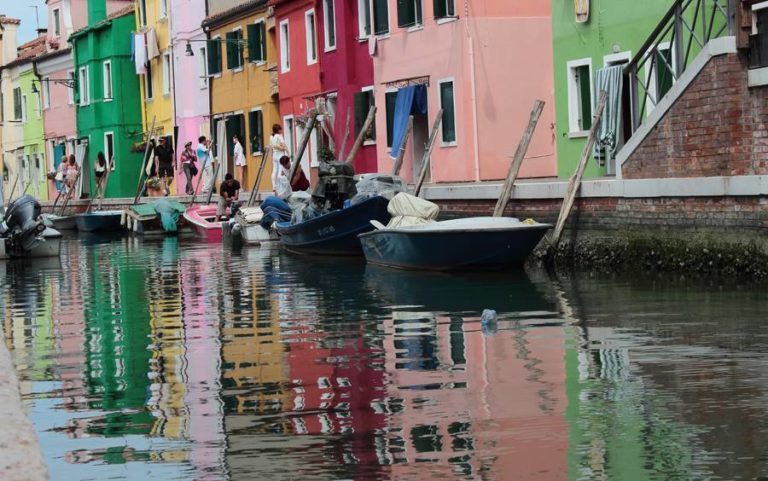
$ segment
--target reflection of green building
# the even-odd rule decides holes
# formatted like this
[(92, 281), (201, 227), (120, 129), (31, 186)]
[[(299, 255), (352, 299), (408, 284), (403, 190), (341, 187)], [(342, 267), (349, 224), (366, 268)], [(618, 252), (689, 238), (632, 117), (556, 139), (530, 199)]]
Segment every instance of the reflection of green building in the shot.
[(88, 0), (88, 27), (75, 33), (70, 37), (73, 47), (77, 84), (75, 95), (78, 138), (81, 142), (88, 140), (87, 160), (84, 164), (86, 179), (90, 180), (91, 192), (96, 192), (93, 176), (89, 175), (98, 152), (103, 152), (108, 158), (114, 156), (115, 164), (106, 193), (107, 197), (123, 197), (135, 195), (142, 155), (131, 151), (134, 143), (142, 140), (141, 104), (138, 93), (140, 89), (131, 54), (132, 31), (136, 29), (133, 4), (107, 17), (105, 0)]
[(111, 264), (100, 256), (107, 255), (102, 251), (91, 251), (90, 291), (93, 295), (86, 308), (86, 337), (87, 383), (91, 408), (105, 411), (126, 410), (122, 413), (110, 413), (100, 422), (91, 426), (91, 431), (97, 430), (101, 435), (148, 434), (154, 421), (145, 407), (150, 385), (148, 374), (151, 354), (147, 348), (150, 333), (149, 302), (143, 288), (144, 271), (122, 264)]

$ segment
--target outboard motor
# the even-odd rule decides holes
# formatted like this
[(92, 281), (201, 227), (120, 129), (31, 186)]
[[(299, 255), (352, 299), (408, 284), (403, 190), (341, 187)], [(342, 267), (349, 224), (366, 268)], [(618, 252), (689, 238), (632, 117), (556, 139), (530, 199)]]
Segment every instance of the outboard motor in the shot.
[(322, 162), (318, 170), (319, 176), (319, 180), (312, 194), (314, 202), (328, 210), (335, 210), (343, 208), (344, 203), (347, 199), (351, 199), (356, 193), (356, 183), (354, 179), (354, 168), (350, 163), (333, 161), (335, 162)]
[(4, 217), (5, 230), (4, 237), (8, 238), (9, 250), (12, 252), (21, 253), (31, 250), (43, 240), (41, 235), (46, 228), (41, 217), (41, 207), (38, 201), (29, 195), (25, 195), (9, 204)]

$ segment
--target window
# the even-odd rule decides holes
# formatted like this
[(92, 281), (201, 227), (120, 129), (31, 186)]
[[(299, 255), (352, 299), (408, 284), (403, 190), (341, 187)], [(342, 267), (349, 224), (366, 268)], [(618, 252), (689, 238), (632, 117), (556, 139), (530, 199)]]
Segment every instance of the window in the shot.
[(290, 50), (289, 29), (289, 25), (288, 20), (283, 20), (280, 24), (280, 46), (281, 68), (281, 72), (285, 73), (286, 72), (290, 71)]
[(18, 121), (22, 120), (22, 100), (21, 89), (22, 88), (18, 87), (13, 89), (14, 113), (14, 120)]
[(249, 62), (261, 63), (266, 62), (266, 34), (265, 23), (262, 19), (256, 22), (256, 23), (248, 25), (248, 52)]
[(87, 66), (79, 68), (79, 82), (78, 80), (80, 99), (80, 106), (90, 105), (90, 90), (89, 75), (89, 71)]
[(50, 82), (48, 77), (45, 77), (40, 83), (42, 87), (43, 95), (43, 104), (45, 109), (49, 109), (51, 107), (50, 88)]
[[(74, 97), (75, 89), (73, 88), (69, 88), (67, 89), (68, 93), (68, 102), (70, 105), (74, 104)], [(76, 83), (75, 82), (75, 74), (74, 70), (71, 70), (67, 72), (67, 76), (71, 83), (72, 84)]]
[(35, 103), (35, 111), (37, 115), (37, 118), (41, 118), (42, 114), (42, 110), (41, 93), (40, 91), (34, 93)]
[(230, 70), (241, 69), (244, 62), (243, 58), (242, 31), (240, 28), (226, 34), (227, 67)]
[(305, 12), (305, 28), (307, 52), (307, 65), (315, 64), (317, 61), (316, 29), (315, 20), (315, 14), (314, 10), (309, 10)]
[(146, 66), (145, 81), (145, 92), (146, 100), (151, 100), (153, 97), (153, 75), (152, 71), (151, 62), (147, 62)]
[(55, 37), (59, 37), (60, 35), (60, 13), (59, 9), (53, 9), (52, 14), (53, 32)]
[(251, 152), (255, 154), (263, 152), (264, 142), (263, 115), (260, 109), (250, 111), (248, 120), (249, 126), (249, 134), (251, 146)]
[(371, 33), (371, 21), (370, 0), (358, 0), (358, 8), (359, 30), (359, 39), (365, 39), (369, 37)]
[(0, 91), (0, 123), (4, 122), (5, 120), (4, 106), (5, 106), (4, 98), (4, 94)]
[(293, 139), (294, 129), (294, 120), (292, 116), (285, 116), (284, 119), (284, 137), (286, 145), (291, 155), (293, 155), (294, 151)]
[(22, 123), (26, 123), (27, 121), (27, 96), (22, 94), (21, 99), (21, 119)]
[(401, 28), (408, 28), (421, 26), (423, 24), (422, 7), (421, 0), (397, 0), (398, 18), (398, 26)]
[(388, 0), (373, 0), (373, 19), (374, 33), (377, 35), (385, 35), (389, 33), (389, 23)]
[(104, 152), (107, 164), (114, 171), (115, 166), (113, 162), (114, 152), (114, 134), (111, 132), (106, 132), (104, 135)]
[(457, 136), (456, 132), (455, 111), (454, 84), (453, 80), (446, 80), (439, 83), (440, 106), (443, 111), (442, 124), (442, 141), (443, 145), (455, 145)]
[(168, 12), (168, 0), (160, 0), (159, 4), (160, 12), (159, 18), (162, 19), (167, 18)]
[(394, 126), (394, 117), (397, 94), (398, 94), (397, 90), (392, 91), (385, 92), (386, 127), (387, 125), (387, 147), (392, 147), (393, 140)]
[(171, 77), (172, 73), (171, 64), (171, 58), (169, 53), (164, 53), (162, 59), (162, 72), (163, 76), (162, 80), (163, 90), (163, 95), (170, 95), (171, 91), (171, 85), (172, 81)]
[(146, 26), (147, 25), (146, 4), (146, 0), (139, 0), (139, 10), (141, 24), (142, 26)]
[(451, 18), (456, 17), (455, 4), (455, 0), (434, 0), (434, 15), (436, 19), (447, 18)]
[(208, 64), (206, 52), (206, 47), (199, 48), (198, 62), (199, 62), (198, 66), (200, 73), (200, 88), (203, 89), (207, 87), (208, 83)]
[(646, 62), (646, 80), (648, 87), (648, 114), (652, 110), (662, 97), (664, 97), (674, 84), (674, 69), (675, 65), (670, 43), (666, 42), (658, 45), (655, 49), (651, 50), (653, 56), (652, 61)]
[[(355, 134), (358, 136), (362, 129), (371, 107), (375, 105), (373, 87), (366, 87), (361, 92), (354, 95), (355, 123)], [(375, 123), (372, 123), (369, 128), (364, 137), (365, 142), (375, 141), (376, 137), (375, 132)]]
[(335, 16), (335, 0), (323, 0), (324, 37), (325, 43), (325, 51), (330, 51), (336, 49), (336, 39)]
[(592, 74), (591, 59), (574, 60), (567, 63), (569, 111), (569, 130), (571, 134), (582, 134), (591, 129), (592, 115)]
[(108, 101), (112, 100), (113, 96), (112, 87), (112, 78), (111, 61), (105, 61), (103, 64), (103, 70), (104, 100)]
[(207, 41), (208, 67), (208, 76), (216, 75), (221, 73), (222, 69), (221, 46), (221, 41), (220, 36), (216, 38)]

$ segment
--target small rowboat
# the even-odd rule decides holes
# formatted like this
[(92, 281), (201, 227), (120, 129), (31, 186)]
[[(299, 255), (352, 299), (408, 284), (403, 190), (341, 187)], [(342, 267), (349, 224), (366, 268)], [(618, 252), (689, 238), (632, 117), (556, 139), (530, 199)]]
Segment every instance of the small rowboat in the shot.
[(43, 217), (44, 221), (47, 226), (52, 227), (59, 231), (68, 230), (77, 230), (76, 215), (72, 215), (62, 216), (51, 214), (45, 214)]
[(389, 222), (391, 216), (387, 210), (388, 200), (380, 196), (375, 196), (358, 204), (342, 209), (296, 224), (288, 222), (277, 223), (277, 228), (281, 243), (291, 252), (302, 254), (348, 256), (363, 254), (357, 235), (374, 229), (370, 221), (377, 221), (383, 223)]
[(367, 263), (395, 268), (437, 271), (480, 270), (497, 270), (523, 263), (552, 225), (530, 221), (522, 222), (517, 218), (494, 217), (475, 217), (394, 228), (389, 228), (379, 225), (377, 230), (359, 235)]
[(76, 216), (77, 229), (84, 232), (118, 232), (124, 230), (121, 224), (122, 210), (112, 210), (110, 211), (97, 211), (78, 214)]
[(223, 238), (222, 222), (213, 222), (216, 216), (217, 204), (210, 204), (208, 205), (194, 205), (186, 209), (183, 216), (187, 223), (191, 228), (194, 233), (208, 243), (221, 243)]

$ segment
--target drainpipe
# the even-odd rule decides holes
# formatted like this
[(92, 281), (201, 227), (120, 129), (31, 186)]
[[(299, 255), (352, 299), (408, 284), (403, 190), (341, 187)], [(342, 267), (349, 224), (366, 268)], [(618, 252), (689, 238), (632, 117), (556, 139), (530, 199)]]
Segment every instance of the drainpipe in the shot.
[(469, 5), (469, 0), (465, 0), (465, 12), (464, 19), (466, 27), (467, 38), (469, 45), (468, 52), (470, 67), (471, 95), (473, 122), (474, 152), (474, 163), (475, 181), (480, 181), (480, 165), (479, 154), (480, 156), (479, 141), (478, 110), (477, 105), (476, 80), (473, 39), (470, 26)]

